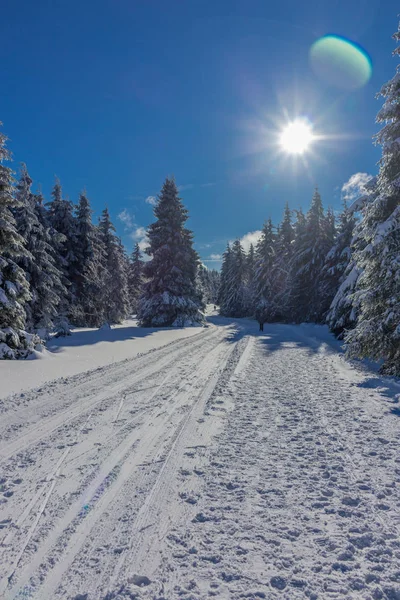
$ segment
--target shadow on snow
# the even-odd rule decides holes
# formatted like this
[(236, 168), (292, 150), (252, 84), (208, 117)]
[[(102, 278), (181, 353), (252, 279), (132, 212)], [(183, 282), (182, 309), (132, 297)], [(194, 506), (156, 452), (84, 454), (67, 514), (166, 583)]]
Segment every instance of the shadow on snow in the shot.
[[(250, 335), (258, 337), (264, 348), (266, 354), (290, 349), (296, 350), (300, 348), (304, 350), (311, 356), (317, 354), (344, 354), (343, 342), (339, 341), (329, 331), (327, 326), (317, 325), (307, 323), (299, 325), (276, 323), (264, 325), (264, 331), (260, 333), (258, 321), (250, 319), (236, 319), (217, 316), (208, 317), (209, 322), (215, 325), (228, 326), (230, 332), (228, 341), (235, 342), (246, 335)], [(352, 383), (361, 388), (377, 390), (380, 394), (388, 399), (388, 409), (393, 415), (400, 416), (400, 379), (380, 376), (378, 372), (380, 365), (366, 360), (346, 360), (347, 364), (363, 375), (364, 381)]]
[(71, 336), (55, 338), (48, 342), (46, 347), (48, 351), (55, 353), (60, 352), (65, 348), (69, 347), (88, 346), (106, 342), (112, 343), (139, 339), (150, 336), (157, 332), (173, 330), (178, 329), (173, 327), (157, 328), (144, 328), (133, 325), (124, 325), (108, 329), (85, 329), (73, 331)]

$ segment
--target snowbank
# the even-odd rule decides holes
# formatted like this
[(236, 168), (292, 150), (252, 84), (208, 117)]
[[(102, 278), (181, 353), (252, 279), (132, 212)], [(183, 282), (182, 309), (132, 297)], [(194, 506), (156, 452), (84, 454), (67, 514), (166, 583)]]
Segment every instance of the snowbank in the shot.
[(165, 345), (177, 339), (188, 337), (201, 331), (202, 327), (192, 327), (187, 329), (169, 328), (160, 329), (148, 328), (139, 328), (135, 320), (126, 320), (123, 324), (114, 326), (110, 329), (78, 328), (72, 330), (72, 336), (51, 339), (43, 352), (35, 352), (30, 356), (31, 360), (7, 361), (0, 361), (0, 397), (4, 397), (12, 393), (21, 391), (36, 387), (54, 379), (70, 376), (123, 360)]

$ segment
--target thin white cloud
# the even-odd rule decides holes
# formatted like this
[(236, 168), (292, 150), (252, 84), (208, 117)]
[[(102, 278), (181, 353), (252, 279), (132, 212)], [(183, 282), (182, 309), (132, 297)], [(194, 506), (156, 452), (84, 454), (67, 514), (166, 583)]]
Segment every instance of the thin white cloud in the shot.
[(150, 195), (146, 197), (145, 200), (146, 203), (152, 206), (155, 206), (157, 203), (157, 198), (154, 196)]
[(213, 262), (222, 262), (222, 256), (221, 254), (213, 253), (206, 258), (202, 259), (202, 261), (206, 263)]
[(143, 252), (149, 247), (149, 241), (146, 228), (139, 226), (135, 223), (135, 219), (133, 214), (129, 213), (128, 209), (124, 209), (121, 213), (118, 214), (118, 219), (124, 224), (126, 232), (130, 232), (128, 234), (131, 240), (136, 243), (136, 241), (139, 245), (140, 250), (144, 253), (143, 258), (144, 261), (150, 260), (149, 255)]
[(193, 188), (195, 186), (192, 184), (184, 184), (186, 185), (182, 185), (178, 186), (178, 191), (183, 191), (188, 190)]
[(250, 245), (256, 246), (260, 238), (262, 233), (260, 230), (255, 230), (257, 231), (249, 232), (243, 236), (240, 240), (241, 243), (243, 248), (247, 253), (250, 249)]
[(148, 237), (146, 228), (139, 226), (134, 229), (130, 234), (130, 236), (133, 241), (138, 243), (139, 247), (142, 252), (148, 248), (149, 246), (149, 239)]
[(126, 229), (131, 230), (134, 226), (134, 215), (129, 213), (128, 209), (123, 209), (123, 211), (117, 215), (117, 218), (124, 224)]
[(200, 185), (200, 187), (204, 188), (211, 187), (215, 186), (216, 184), (215, 182), (211, 182), (209, 183), (205, 183)]
[(352, 202), (357, 199), (360, 195), (364, 193), (364, 189), (366, 184), (372, 179), (372, 175), (365, 173), (359, 172), (352, 175), (348, 181), (343, 185), (341, 190), (343, 199), (344, 199), (348, 202)]

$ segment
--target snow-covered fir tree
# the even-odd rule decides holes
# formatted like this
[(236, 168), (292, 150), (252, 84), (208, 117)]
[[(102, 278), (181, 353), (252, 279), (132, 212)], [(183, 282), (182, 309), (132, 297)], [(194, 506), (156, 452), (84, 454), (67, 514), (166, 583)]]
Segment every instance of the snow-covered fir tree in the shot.
[(92, 210), (86, 192), (81, 192), (75, 214), (76, 221), (75, 234), (75, 260), (72, 274), (76, 300), (71, 310), (71, 318), (76, 325), (96, 327), (101, 325), (105, 321), (104, 306), (105, 278), (106, 270), (106, 258), (100, 231), (92, 222)]
[(273, 266), (275, 258), (275, 250), (274, 246), (276, 237), (271, 219), (269, 218), (264, 224), (261, 235), (256, 247), (256, 285), (255, 314), (257, 319), (262, 322), (266, 322), (275, 319), (275, 307), (273, 293)]
[(26, 318), (25, 307), (30, 298), (29, 285), (24, 272), (17, 264), (20, 259), (28, 253), (24, 245), (24, 240), (17, 230), (15, 220), (12, 211), (18, 208), (18, 201), (14, 196), (12, 171), (5, 163), (11, 158), (6, 147), (7, 137), (0, 131), (0, 359), (15, 358), (25, 355), (33, 346), (39, 340), (31, 337), (24, 333)]
[(223, 288), (220, 303), (220, 311), (221, 315), (231, 317), (241, 317), (246, 316), (246, 281), (247, 273), (246, 256), (241, 243), (237, 238), (223, 255), (223, 259), (221, 279), (221, 288)]
[(131, 313), (131, 307), (129, 291), (129, 281), (130, 263), (128, 255), (120, 237), (117, 237), (117, 249), (118, 263), (119, 265), (115, 273), (117, 278), (116, 281), (116, 285), (119, 286), (119, 298), (121, 315), (124, 314), (121, 320), (128, 317)]
[(213, 269), (209, 269), (202, 264), (200, 264), (198, 268), (197, 277), (197, 285), (200, 290), (201, 295), (205, 304), (218, 304), (220, 275), (219, 272)]
[(246, 315), (251, 316), (255, 315), (256, 301), (256, 256), (254, 246), (253, 244), (250, 244), (249, 250), (246, 257), (246, 273), (245, 296)]
[(285, 306), (287, 302), (288, 285), (290, 264), (293, 254), (293, 246), (295, 235), (295, 231), (292, 222), (292, 214), (288, 204), (286, 202), (284, 212), (283, 219), (278, 228), (275, 243), (274, 257), (272, 271), (272, 281), (274, 301), (276, 309), (276, 317), (282, 320), (289, 318), (285, 310)]
[(214, 269), (210, 269), (208, 274), (209, 286), (209, 302), (216, 305), (218, 301), (220, 284), (220, 272)]
[[(325, 322), (329, 308), (336, 292), (340, 275), (340, 269), (344, 269), (346, 265), (337, 264), (337, 261), (343, 261), (343, 256), (340, 260), (336, 253), (340, 253), (340, 244), (349, 244), (349, 239), (343, 236), (341, 240), (337, 240), (337, 234), (336, 221), (333, 209), (329, 207), (324, 221), (324, 225), (326, 237), (325, 253), (318, 279), (317, 291), (318, 315), (317, 322)], [(351, 236), (354, 223), (350, 223), (351, 229), (347, 228), (347, 234)], [(339, 242), (339, 248), (335, 245)]]
[[(355, 300), (359, 302), (360, 308), (356, 327), (345, 336), (349, 355), (355, 357), (367, 357), (377, 360), (383, 359), (382, 371), (386, 373), (400, 375), (400, 178), (400, 71), (398, 66), (395, 76), (381, 88), (380, 93), (385, 99), (382, 109), (378, 113), (376, 122), (384, 124), (381, 130), (376, 136), (376, 142), (382, 146), (382, 157), (379, 164), (379, 174), (377, 180), (377, 197), (366, 206), (360, 226), (361, 230), (360, 234), (366, 245), (362, 250), (354, 253), (355, 261), (360, 273), (354, 294)], [(400, 28), (393, 37), (400, 42)], [(395, 51), (395, 55), (400, 55), (400, 46)]]
[[(367, 245), (363, 237), (362, 220), (357, 222), (353, 231), (350, 247), (350, 259), (343, 276), (343, 280), (340, 284), (336, 292), (327, 315), (327, 322), (331, 330), (337, 337), (342, 338), (346, 330), (352, 329), (355, 326), (360, 308), (359, 297), (355, 297), (355, 291), (358, 279), (361, 272), (355, 261), (355, 254), (362, 251)], [(353, 215), (362, 214), (365, 212), (367, 204), (373, 201), (377, 196), (377, 178), (373, 178), (363, 186), (361, 195), (349, 208), (349, 213)]]
[(128, 281), (126, 264), (126, 260), (121, 242), (115, 233), (115, 228), (111, 220), (108, 208), (105, 208), (102, 213), (99, 225), (100, 234), (104, 250), (105, 262), (105, 275), (103, 283), (104, 287), (103, 300), (104, 315), (108, 323), (119, 323), (129, 315), (129, 300)]
[(207, 303), (206, 297), (205, 278), (203, 274), (203, 270), (206, 271), (207, 269), (201, 262), (198, 266), (196, 274), (196, 286), (197, 296), (202, 306), (202, 310), (204, 310)]
[(17, 259), (18, 264), (24, 271), (30, 286), (31, 300), (26, 304), (27, 322), (28, 331), (39, 331), (41, 337), (46, 338), (58, 322), (59, 308), (62, 299), (66, 294), (66, 289), (62, 282), (62, 274), (56, 265), (56, 257), (45, 216), (42, 196), (33, 194), (31, 190), (32, 181), (25, 165), (22, 164), (20, 177), (16, 189), (17, 206), (14, 211), (18, 233), (25, 239), (25, 246), (28, 251)]
[(229, 299), (230, 291), (229, 283), (231, 279), (232, 263), (232, 254), (229, 242), (222, 256), (222, 261), (220, 281), (220, 285), (218, 298), (218, 302), (220, 309), (220, 313), (224, 315), (225, 308), (228, 304)]
[(137, 314), (139, 304), (139, 300), (142, 293), (142, 287), (144, 282), (143, 267), (143, 260), (141, 251), (138, 243), (136, 242), (130, 258), (128, 280), (130, 305), (131, 311), (135, 314)]
[(66, 316), (76, 302), (74, 286), (72, 282), (74, 278), (74, 272), (77, 267), (77, 258), (75, 254), (76, 240), (76, 222), (74, 216), (74, 208), (73, 204), (70, 200), (63, 198), (61, 183), (57, 178), (51, 194), (52, 199), (48, 204), (48, 218), (49, 224), (52, 229), (51, 235), (53, 240), (55, 250), (57, 254), (57, 264), (62, 271), (64, 276), (63, 282), (67, 289), (67, 293), (62, 302), (61, 311)]
[(296, 321), (322, 322), (324, 317), (323, 309), (319, 297), (319, 289), (320, 277), (326, 256), (333, 244), (333, 228), (331, 215), (325, 216), (321, 198), (318, 189), (315, 189), (310, 208), (305, 218), (300, 212), (297, 213), (296, 236), (293, 248), (293, 256), (290, 266), (290, 282), (289, 315)]
[(140, 300), (138, 314), (140, 323), (144, 326), (182, 326), (186, 324), (196, 324), (203, 323), (204, 319), (196, 288), (196, 275), (199, 259), (193, 247), (193, 235), (185, 226), (188, 216), (188, 212), (179, 196), (174, 178), (167, 178), (164, 183), (154, 210), (156, 221), (150, 225), (148, 230), (149, 244), (147, 252), (152, 258), (144, 265), (144, 273), (147, 280), (143, 288), (143, 294)]
[(344, 328), (350, 326), (351, 312), (348, 293), (353, 291), (351, 283), (354, 277), (354, 264), (352, 261), (352, 243), (356, 222), (355, 212), (347, 206), (346, 200), (344, 200), (344, 205), (339, 217), (338, 235), (333, 246), (326, 256), (325, 262), (322, 273), (320, 288), (325, 287), (321, 291), (323, 299), (333, 298), (330, 305), (327, 315), (326, 320), (331, 330), (337, 336), (341, 336)]

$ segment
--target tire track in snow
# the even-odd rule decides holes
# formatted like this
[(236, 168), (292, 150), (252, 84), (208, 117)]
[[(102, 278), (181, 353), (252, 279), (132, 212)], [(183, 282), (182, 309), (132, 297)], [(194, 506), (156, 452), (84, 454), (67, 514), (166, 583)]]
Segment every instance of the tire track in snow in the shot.
[[(48, 488), (45, 498), (30, 528), (27, 536), (18, 554), (11, 567), (10, 571), (0, 582), (0, 594), (3, 594), (8, 586), (10, 584), (26, 548), (31, 540), (34, 534), (36, 528), (42, 515), (45, 510), (51, 495), (57, 483), (57, 477), (63, 464), (71, 449), (70, 445), (64, 452), (58, 461), (54, 470), (46, 479), (45, 485), (39, 491), (26, 510), (16, 522), (16, 527), (20, 528), (34, 507), (36, 503)], [(10, 545), (15, 536), (16, 531), (14, 528), (2, 542), (2, 546), (0, 549), (0, 556), (4, 553), (5, 549)], [(86, 426), (90, 420), (91, 416), (90, 414), (84, 425), (77, 434), (74, 443), (78, 443), (79, 435)]]
[[(53, 471), (46, 477), (44, 485), (40, 488), (26, 508), (14, 524), (15, 528), (7, 534), (1, 542), (0, 549), (0, 558), (14, 538), (18, 529), (20, 529), (41, 497), (45, 493), (46, 488), (50, 487), (52, 491), (55, 485), (56, 479), (63, 463), (67, 457), (71, 450), (72, 445), (77, 444), (80, 435), (90, 421), (91, 416), (90, 414), (84, 424), (78, 432), (75, 439), (71, 445), (67, 447), (59, 459)], [(46, 501), (35, 519), (32, 527), (30, 528), (28, 536), (17, 558), (12, 565), (10, 574), (4, 578), (10, 581), (13, 576), (25, 549), (29, 542), (40, 517), (43, 513), (52, 492), (46, 494)], [(0, 582), (0, 592), (4, 591), (2, 585), (3, 579)], [(49, 482), (52, 485), (48, 486)]]
[[(172, 471), (177, 470), (178, 459), (191, 435), (191, 427), (197, 418), (202, 414), (222, 375), (236, 346), (232, 345), (225, 354), (218, 367), (217, 371), (206, 384), (184, 420), (178, 430), (174, 441), (167, 455), (157, 478), (137, 516), (130, 532), (130, 542), (128, 551), (123, 553), (117, 563), (111, 578), (108, 592), (112, 592), (115, 587), (125, 565), (127, 570), (140, 576), (145, 562), (151, 562), (151, 554), (158, 545), (160, 540), (165, 536), (165, 532), (161, 533), (163, 528), (161, 523), (166, 523), (167, 519), (162, 516), (165, 504), (168, 500), (171, 490)], [(148, 528), (155, 526), (149, 537)]]
[[(49, 574), (43, 586), (41, 586), (39, 592), (41, 600), (53, 600), (55, 592), (61, 581), (63, 576), (71, 565), (76, 556), (86, 543), (91, 531), (115, 498), (128, 483), (136, 468), (145, 460), (149, 460), (148, 453), (149, 446), (153, 445), (154, 449), (151, 454), (151, 462), (159, 460), (164, 454), (163, 440), (168, 433), (166, 425), (175, 411), (172, 405), (166, 415), (160, 415), (158, 425), (153, 424), (154, 419), (150, 416), (147, 428), (149, 432), (142, 432), (141, 440), (135, 448), (135, 453), (130, 455), (123, 459), (120, 472), (115, 479), (79, 523), (69, 539), (67, 551), (63, 553), (62, 558), (56, 564)], [(221, 351), (222, 344), (218, 344), (217, 348), (210, 352), (200, 363), (196, 363), (196, 372), (191, 374), (192, 379), (198, 387), (198, 378), (207, 377), (210, 368), (218, 368), (210, 359)], [(187, 402), (186, 380), (182, 380), (174, 393), (179, 407), (179, 400)], [(180, 419), (174, 431), (174, 438), (185, 420), (185, 414)], [(140, 479), (136, 476), (132, 484), (134, 489), (140, 488)], [(172, 378), (175, 373), (170, 373), (167, 378)], [(162, 382), (160, 388), (164, 387), (166, 382)], [(169, 398), (169, 402), (174, 398)]]
[[(131, 391), (130, 389), (134, 386), (165, 368), (185, 354), (187, 345), (190, 347), (190, 339), (179, 340), (180, 344), (177, 348), (170, 349), (167, 355), (160, 360), (156, 360), (149, 366), (145, 366), (141, 373), (135, 376), (128, 377), (128, 382), (123, 378), (119, 377), (117, 383), (101, 392), (97, 391), (91, 396), (81, 399), (85, 402), (83, 409), (80, 404), (73, 410), (69, 407), (47, 418), (41, 420), (40, 425), (36, 423), (15, 440), (6, 440), (0, 447), (0, 464), (10, 458), (14, 455), (25, 450), (32, 445), (37, 443), (61, 427), (88, 412), (102, 402), (122, 393)], [(219, 334), (216, 327), (213, 331), (197, 334), (194, 338), (198, 336), (204, 336), (191, 343), (195, 346), (199, 345), (201, 346), (208, 337), (212, 338)], [(164, 353), (166, 350), (164, 346), (158, 351)], [(156, 354), (157, 350), (150, 354)]]
[[(71, 442), (69, 447), (63, 454), (61, 458), (58, 462), (56, 467), (53, 472), (46, 477), (46, 481), (52, 481), (54, 477), (54, 473), (58, 471), (58, 466), (61, 466), (61, 464), (69, 453), (69, 451), (76, 443), (77, 438)], [(28, 509), (30, 510), (25, 510), (22, 516), (23, 518), (20, 520), (24, 521), (28, 515), (30, 511), (43, 493), (43, 489), (40, 489), (39, 492), (33, 500), (35, 500), (35, 502), (32, 501), (29, 505)], [(156, 392), (153, 393), (148, 402), (151, 402), (164, 387), (167, 382), (170, 379), (171, 375), (171, 374), (164, 378), (162, 382), (157, 388)], [(87, 419), (81, 429), (82, 431), (85, 427), (89, 419)], [(139, 415), (136, 415), (132, 421), (137, 420)], [(204, 353), (204, 343), (200, 350)], [(126, 445), (126, 440), (122, 443)], [(98, 484), (93, 487), (97, 488)], [(208, 344), (210, 342), (207, 340)], [(5, 543), (5, 540), (2, 542)], [(14, 534), (15, 536), (15, 529)]]
[(247, 366), (250, 360), (254, 345), (255, 341), (254, 338), (249, 336), (247, 339), (247, 343), (245, 348), (238, 362), (234, 371), (234, 375), (241, 375)]
[[(141, 431), (132, 434), (120, 444), (118, 453), (113, 452), (113, 460), (108, 461), (105, 471), (110, 474), (120, 460), (121, 464), (121, 472), (125, 474), (123, 478), (122, 485), (124, 484), (127, 477), (125, 471), (129, 471), (134, 468), (139, 459), (130, 461), (133, 463), (127, 467), (126, 463), (129, 462), (133, 444), (138, 441), (138, 437)], [(190, 360), (189, 363), (188, 372), (193, 373), (193, 366), (196, 362), (196, 356), (209, 351), (209, 346), (219, 342), (223, 336), (215, 330), (214, 335), (209, 337), (205, 340), (201, 340), (200, 344), (200, 348), (196, 348), (199, 344), (193, 344), (189, 356)], [(30, 576), (41, 562), (41, 557), (45, 555), (51, 548), (52, 544), (52, 537), (40, 549), (40, 557), (38, 554), (27, 568), (23, 577), (18, 583), (17, 588), (28, 581)], [(74, 519), (81, 512), (82, 506), (81, 499), (78, 500), (59, 523), (56, 530), (53, 534), (61, 535), (63, 531)], [(175, 372), (174, 370), (161, 384), (153, 395), (155, 398), (160, 391), (164, 390), (167, 382)], [(98, 484), (101, 483), (98, 478), (92, 486), (93, 493), (88, 495), (92, 498), (98, 490)], [(104, 501), (101, 493), (95, 503), (95, 507), (100, 502)], [(151, 420), (155, 418), (151, 413), (148, 420), (148, 428), (151, 424)], [(184, 388), (186, 384), (185, 380), (180, 387)], [(114, 482), (111, 482), (110, 487), (113, 487)], [(172, 360), (176, 361), (176, 357), (172, 357)], [(117, 474), (117, 481), (121, 478)], [(104, 475), (99, 478), (103, 481)], [(105, 472), (101, 467), (101, 473)], [(89, 517), (92, 511), (89, 511)], [(109, 490), (105, 491), (109, 494)], [(100, 515), (105, 511), (101, 511)], [(156, 405), (155, 410), (158, 410)]]

